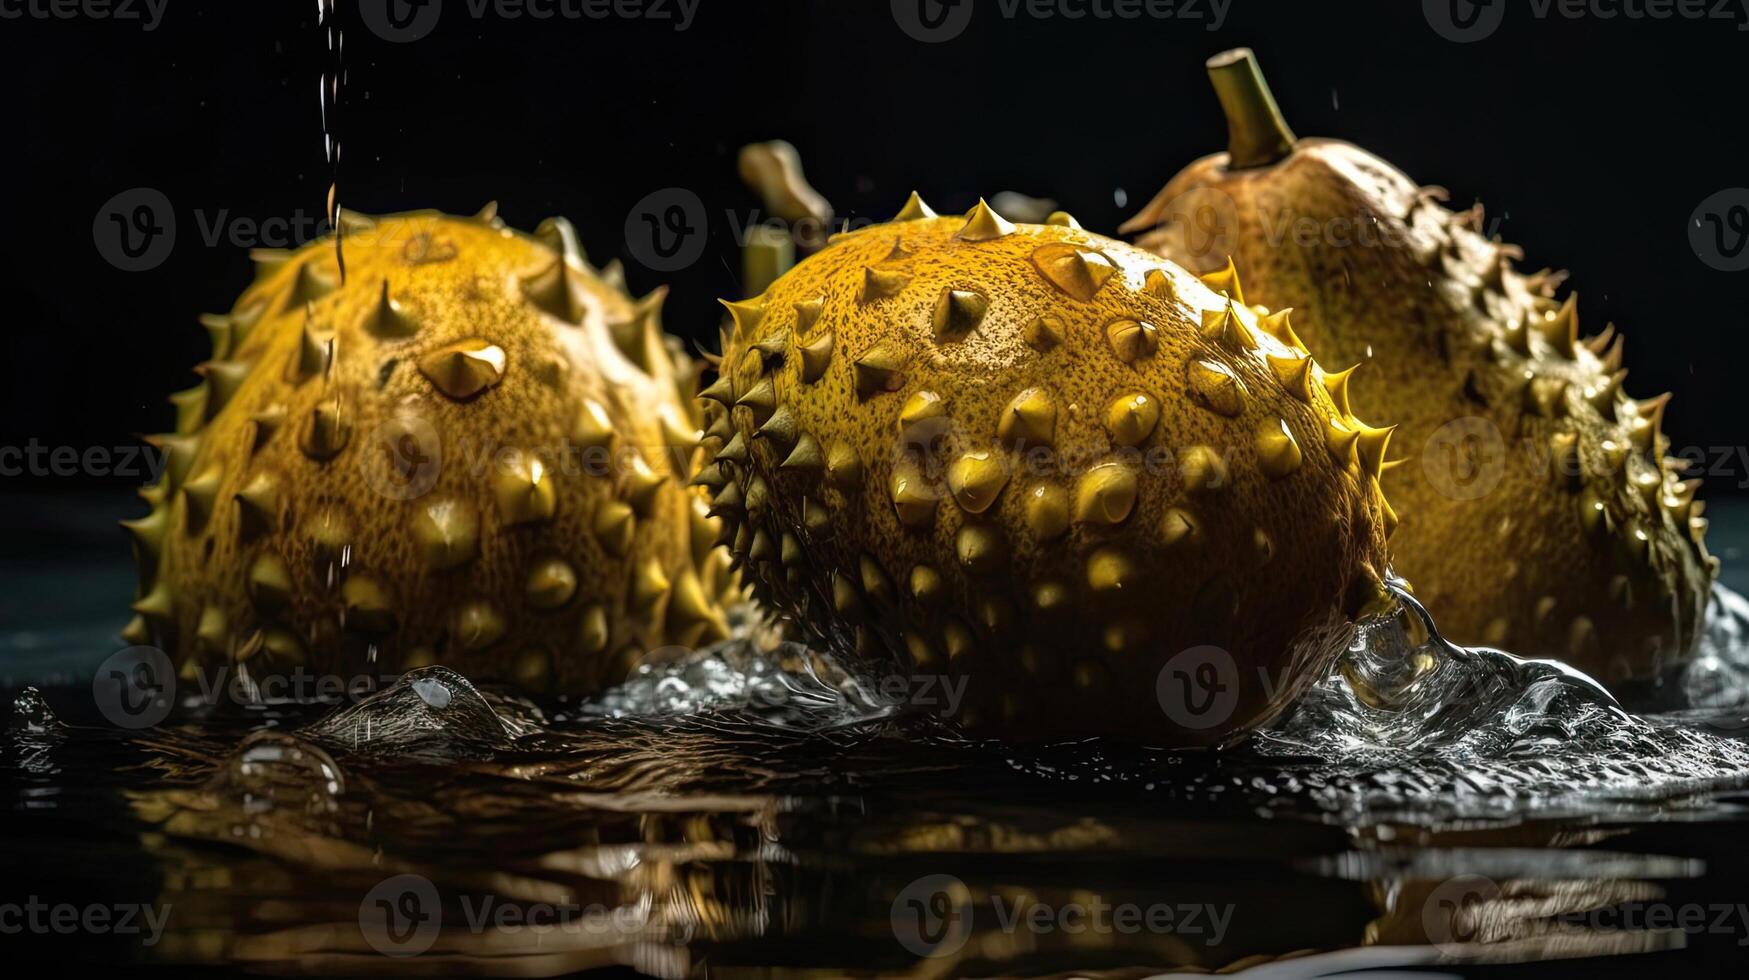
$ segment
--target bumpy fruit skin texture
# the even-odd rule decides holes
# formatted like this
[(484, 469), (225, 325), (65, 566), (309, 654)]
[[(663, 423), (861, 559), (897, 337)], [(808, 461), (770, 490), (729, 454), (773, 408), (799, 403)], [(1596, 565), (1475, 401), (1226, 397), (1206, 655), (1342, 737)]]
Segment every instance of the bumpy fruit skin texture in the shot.
[(1273, 165), (1233, 170), (1225, 153), (1203, 158), (1179, 173), (1123, 231), (1146, 231), (1138, 244), (1196, 270), (1236, 265), (1248, 300), (1273, 309), (1290, 308), (1310, 349), (1331, 362), (1363, 364), (1353, 380), (1354, 398), (1380, 419), (1401, 426), (1397, 444), (1419, 457), (1388, 470), (1383, 484), (1403, 523), (1391, 540), (1393, 561), (1452, 640), (1501, 646), (1521, 655), (1559, 658), (1609, 681), (1648, 677), (1692, 650), (1717, 564), (1705, 552), (1696, 481), (1683, 481), (1659, 426), (1667, 396), (1637, 402), (1622, 393), (1622, 345), (1612, 326), (1594, 339), (1581, 340), (1575, 298), (1555, 299), (1559, 274), (1515, 272), (1516, 248), (1482, 236), (1480, 208), (1454, 214), (1439, 204), (1443, 191), (1421, 187), (1374, 154), (1338, 140), (1306, 139)]
[(170, 453), (165, 480), (143, 492), (154, 510), (128, 523), (143, 579), (127, 639), (161, 645), (186, 672), (229, 665), (249, 677), (282, 675), (295, 668), (352, 678), (442, 662), (478, 681), (508, 683), (532, 692), (588, 692), (619, 680), (641, 652), (669, 644), (694, 644), (725, 633), (720, 601), (735, 588), (697, 492), (688, 488), (697, 439), (689, 365), (675, 362), (659, 326), (660, 292), (637, 302), (581, 260), (568, 224), (552, 218), (533, 237), (511, 231), (488, 212), (469, 220), (424, 212), (370, 220), (347, 215), (342, 286), (332, 237), (293, 252), (257, 253), (261, 274), (228, 315), (207, 317), (215, 348), (202, 385), (173, 397), (180, 411), (177, 432), (152, 438)]
[[(957, 720), (974, 731), (1023, 740), (1104, 734), (1161, 744), (1214, 744), (1267, 720), (1325, 666), (1345, 608), (1378, 597), (1388, 511), (1374, 477), (1388, 432), (1364, 426), (1347, 411), (1341, 385), (1310, 362), (1283, 317), (1264, 321), (1171, 264), (1073, 224), (1009, 225), (982, 203), (965, 217), (936, 217), (914, 196), (897, 220), (840, 236), (750, 301), (728, 304), (734, 319), (719, 379), (705, 391), (709, 463), (699, 476), (757, 595), (824, 637), (907, 676), (965, 682)], [(1211, 679), (1233, 691), (1229, 709), (1179, 722), (1156, 686), (1173, 656), (1204, 643), (1221, 647), (1233, 660)]]

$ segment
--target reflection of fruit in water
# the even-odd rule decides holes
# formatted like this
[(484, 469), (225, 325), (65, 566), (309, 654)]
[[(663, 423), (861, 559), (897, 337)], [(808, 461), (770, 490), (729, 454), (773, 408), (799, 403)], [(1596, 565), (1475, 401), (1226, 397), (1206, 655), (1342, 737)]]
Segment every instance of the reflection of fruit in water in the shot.
[(200, 385), (176, 395), (178, 430), (151, 440), (170, 454), (165, 480), (144, 492), (153, 512), (125, 525), (132, 532), (143, 581), (127, 639), (161, 645), (185, 668), (234, 664), (256, 677), (307, 664), (315, 672), (376, 673), (441, 661), (476, 679), (513, 682), (531, 690), (587, 691), (616, 680), (640, 650), (705, 641), (725, 632), (719, 602), (732, 585), (701, 500), (685, 487), (698, 437), (689, 399), (693, 369), (660, 329), (661, 290), (637, 301), (583, 261), (568, 223), (552, 218), (533, 237), (511, 231), (489, 213), (470, 220), (419, 212), (372, 220), (347, 215), (342, 286), (332, 238), (289, 253), (257, 253), (260, 274), (229, 315), (208, 317), (214, 350)]
[[(1392, 559), (1452, 639), (1505, 646), (1518, 654), (1559, 657), (1610, 679), (1646, 675), (1693, 648), (1716, 562), (1705, 553), (1696, 481), (1683, 481), (1659, 428), (1668, 395), (1636, 402), (1622, 393), (1622, 342), (1611, 326), (1596, 338), (1580, 339), (1576, 299), (1555, 300), (1560, 274), (1515, 272), (1516, 249), (1483, 236), (1479, 207), (1455, 214), (1438, 205), (1444, 192), (1418, 186), (1383, 160), (1345, 142), (1291, 137), (1247, 52), (1230, 52), (1211, 61), (1211, 73), (1229, 120), (1231, 150), (1200, 159), (1180, 173), (1122, 231), (1143, 233), (1139, 244), (1194, 269), (1223, 269), (1230, 259), (1243, 275), (1247, 300), (1295, 312), (1295, 325), (1319, 357), (1362, 366), (1352, 381), (1356, 403), (1401, 429), (1396, 443), (1417, 458), (1386, 473), (1384, 484), (1404, 523), (1391, 540)], [(1210, 202), (1225, 224), (1203, 238), (1221, 248), (1196, 251), (1179, 215)]]
[[(1326, 649), (1296, 643), (1338, 622), (1343, 608), (1376, 596), (1389, 510), (1376, 488), (1389, 431), (1365, 426), (1349, 411), (1345, 375), (1326, 374), (1304, 353), (1284, 316), (1260, 316), (1171, 265), (1124, 244), (1085, 232), (1060, 213), (1047, 225), (1012, 225), (982, 203), (964, 218), (938, 218), (914, 198), (895, 221), (845, 235), (780, 278), (762, 296), (734, 304), (721, 377), (704, 392), (712, 460), (700, 475), (759, 596), (825, 635), (852, 637), (863, 655), (891, 654), (905, 673), (966, 679), (959, 719), (1017, 738), (1110, 733), (1165, 742), (1210, 743), (1264, 720), (1313, 676)], [(1207, 642), (1237, 658), (1227, 716), (1183, 726), (1162, 708), (1161, 669), (1180, 651)], [(1236, 279), (1214, 276), (1216, 288), (1238, 294)]]

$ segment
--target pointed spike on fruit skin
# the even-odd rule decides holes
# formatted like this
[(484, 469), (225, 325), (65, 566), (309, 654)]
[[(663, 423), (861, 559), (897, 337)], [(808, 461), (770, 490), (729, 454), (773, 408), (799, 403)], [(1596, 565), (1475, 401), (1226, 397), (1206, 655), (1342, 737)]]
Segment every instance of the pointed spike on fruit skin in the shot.
[(374, 336), (384, 339), (399, 339), (412, 336), (418, 332), (418, 326), (392, 295), (389, 278), (383, 277), (377, 300), (366, 318), (365, 329)]
[(827, 479), (836, 487), (842, 490), (855, 490), (863, 485), (863, 465), (855, 449), (849, 443), (842, 441), (834, 441), (828, 448), (826, 463)]
[(1311, 357), (1280, 357), (1273, 355), (1266, 355), (1267, 362), (1277, 379), (1293, 397), (1305, 404), (1313, 404), (1313, 375), (1314, 363)]
[(1159, 401), (1148, 394), (1140, 392), (1131, 392), (1117, 397), (1108, 405), (1105, 418), (1107, 430), (1116, 445), (1122, 447), (1136, 447), (1146, 442), (1157, 427), (1161, 416)]
[(1238, 273), (1232, 258), (1229, 254), (1224, 268), (1201, 276), (1200, 280), (1213, 291), (1226, 295), (1230, 299), (1229, 310), (1232, 303), (1245, 304)]
[(1326, 424), (1326, 445), (1332, 457), (1339, 466), (1346, 467), (1357, 464), (1356, 445), (1359, 438), (1359, 432), (1349, 428), (1336, 419), (1329, 419)]
[(523, 295), (532, 305), (551, 316), (566, 323), (577, 324), (582, 318), (582, 305), (572, 278), (572, 270), (564, 255), (556, 255), (546, 266), (520, 280)]
[(1182, 508), (1171, 508), (1166, 513), (1161, 523), (1161, 543), (1168, 550), (1186, 550), (1198, 546), (1202, 540), (1201, 525), (1192, 513)]
[(1267, 166), (1283, 159), (1293, 152), (1296, 138), (1287, 125), (1263, 76), (1253, 53), (1247, 48), (1238, 48), (1220, 53), (1207, 61), (1207, 71), (1227, 120), (1229, 133), (1228, 166), (1233, 169), (1246, 169)]
[(1608, 420), (1613, 420), (1616, 400), (1628, 372), (1624, 370), (1610, 375), (1605, 381), (1588, 391), (1585, 396), (1587, 401)]
[(766, 309), (763, 301), (758, 298), (738, 301), (719, 300), (720, 304), (728, 311), (733, 324), (732, 338), (751, 337), (759, 327), (765, 317)]
[(779, 470), (810, 476), (818, 475), (823, 471), (825, 463), (824, 456), (816, 440), (811, 434), (804, 432), (796, 440), (793, 449), (779, 465)]
[(1011, 400), (998, 418), (997, 435), (1000, 440), (1024, 445), (1053, 446), (1056, 434), (1057, 412), (1055, 401), (1046, 389), (1038, 387), (1024, 389)]
[(1025, 343), (1036, 352), (1045, 353), (1055, 349), (1063, 344), (1067, 331), (1061, 319), (1054, 316), (1042, 315), (1030, 321), (1024, 329), (1023, 338)]
[(979, 242), (988, 241), (1003, 237), (1015, 232), (1016, 226), (994, 211), (982, 197), (978, 202), (966, 215), (965, 224), (955, 233), (954, 237), (964, 241)]
[(933, 522), (939, 497), (933, 489), (927, 486), (922, 474), (911, 465), (896, 465), (893, 469), (889, 492), (896, 515), (900, 523), (909, 527), (924, 527)]
[(614, 345), (625, 358), (646, 373), (652, 372), (654, 359), (662, 348), (661, 311), (668, 292), (666, 286), (659, 286), (644, 297), (637, 300), (629, 317), (608, 322), (607, 327)]
[(671, 583), (669, 578), (655, 558), (651, 558), (637, 568), (632, 581), (629, 597), (632, 607), (640, 611), (647, 611), (661, 601), (670, 591)]
[(988, 450), (973, 450), (955, 459), (948, 469), (947, 480), (950, 492), (961, 509), (969, 514), (982, 514), (994, 503), (1009, 479), (1009, 470), (1004, 460)]
[(982, 295), (974, 290), (944, 289), (934, 309), (933, 322), (935, 337), (939, 340), (962, 338), (978, 328), (989, 307), (989, 301)]
[(426, 564), (433, 569), (444, 570), (458, 567), (471, 561), (478, 553), (479, 529), (478, 513), (472, 505), (462, 500), (441, 499), (424, 503), (416, 512), (412, 522), (412, 535)]
[(167, 584), (160, 582), (145, 594), (131, 604), (131, 610), (161, 628), (166, 628), (174, 623), (175, 615), (175, 604), (173, 595)]
[(1051, 226), (1063, 227), (1078, 230), (1082, 229), (1082, 225), (1069, 212), (1058, 210), (1052, 212), (1046, 217), (1045, 224)]
[(776, 392), (771, 378), (763, 377), (735, 402), (736, 407), (746, 407), (752, 409), (757, 420), (776, 410)]
[(992, 575), (1000, 571), (1006, 562), (1007, 549), (999, 531), (988, 525), (975, 524), (962, 526), (955, 538), (955, 545), (960, 565), (969, 573), (975, 575)]
[(178, 434), (188, 434), (199, 430), (208, 419), (208, 387), (204, 382), (193, 387), (172, 393), (168, 399), (175, 408), (177, 417), (176, 430)]
[(1135, 505), (1138, 492), (1138, 483), (1135, 471), (1124, 464), (1112, 462), (1095, 465), (1086, 471), (1076, 482), (1073, 505), (1073, 519), (1075, 523), (1103, 527), (1115, 527), (1127, 520)]
[(1190, 491), (1205, 493), (1217, 491), (1227, 486), (1229, 479), (1226, 461), (1212, 446), (1196, 445), (1185, 449), (1180, 453), (1179, 466), (1185, 488)]
[(896, 296), (904, 290), (911, 280), (910, 274), (902, 271), (890, 269), (881, 269), (874, 266), (867, 266), (864, 271), (864, 282), (861, 297), (862, 302), (868, 303)]
[(727, 407), (732, 406), (736, 398), (734, 380), (725, 368), (725, 373), (721, 373), (713, 383), (701, 391), (699, 397), (703, 399), (709, 399)]
[(933, 605), (944, 599), (947, 593), (947, 586), (940, 573), (929, 565), (919, 564), (912, 569), (909, 578), (909, 586), (913, 598), (923, 605)]
[(790, 405), (786, 403), (779, 406), (755, 431), (755, 439), (765, 439), (785, 450), (793, 447), (799, 432), (799, 425), (794, 412)]
[(1284, 345), (1303, 354), (1309, 353), (1305, 345), (1292, 328), (1290, 318), (1291, 308), (1287, 308), (1259, 317), (1259, 327)]
[(1322, 381), (1326, 390), (1344, 418), (1353, 416), (1349, 395), (1349, 380), (1360, 365), (1357, 364), (1341, 371), (1323, 374)]
[(1194, 360), (1187, 366), (1186, 373), (1189, 392), (1197, 403), (1218, 414), (1230, 418), (1236, 417), (1243, 412), (1246, 398), (1243, 385), (1230, 369), (1223, 364), (1210, 360)]
[(185, 482), (181, 489), (190, 532), (203, 526), (212, 514), (222, 479), (222, 471), (216, 466), (209, 466)]
[(899, 413), (898, 424), (901, 433), (928, 420), (945, 417), (947, 411), (945, 402), (934, 391), (917, 391), (906, 400)]
[(884, 344), (877, 344), (854, 362), (858, 394), (865, 399), (877, 393), (895, 391), (905, 383), (905, 376), (902, 369), (905, 361), (903, 354), (895, 348)]
[(235, 499), (239, 515), (238, 527), (241, 533), (250, 537), (272, 530), (278, 518), (281, 495), (279, 480), (271, 473), (263, 471), (251, 478), (245, 486), (236, 492)]
[(1378, 428), (1362, 426), (1356, 434), (1356, 448), (1357, 460), (1363, 472), (1375, 477), (1381, 473), (1385, 454), (1390, 438), (1397, 426)]
[(504, 379), (507, 357), (503, 348), (482, 339), (474, 338), (442, 346), (421, 357), (418, 362), (420, 373), (445, 396), (455, 401), (466, 401), (499, 384)]
[(835, 335), (829, 331), (817, 339), (800, 347), (799, 352), (801, 363), (801, 381), (806, 384), (817, 382), (824, 374), (830, 363), (835, 342)]
[(1090, 301), (1115, 272), (1115, 268), (1105, 256), (1096, 251), (1067, 242), (1060, 241), (1043, 244), (1033, 250), (1030, 257), (1032, 264), (1044, 279), (1057, 289), (1083, 302)]
[(898, 213), (890, 221), (897, 222), (934, 218), (938, 216), (921, 197), (917, 191), (913, 190)]
[(271, 553), (264, 553), (251, 564), (246, 583), (247, 591), (255, 607), (264, 612), (272, 612), (284, 606), (290, 599), (293, 587), (290, 573), (282, 559)]
[(1303, 453), (1284, 419), (1272, 419), (1260, 425), (1255, 442), (1259, 468), (1272, 479), (1280, 479), (1290, 475), (1299, 469), (1303, 460)]
[(1547, 342), (1564, 357), (1570, 360), (1575, 357), (1579, 336), (1579, 325), (1577, 311), (1577, 293), (1569, 295), (1558, 311), (1542, 319), (1538, 325), (1539, 331)]
[(249, 375), (250, 364), (242, 361), (209, 361), (196, 368), (197, 372), (205, 379), (207, 391), (206, 404), (206, 415), (208, 419), (214, 418), (235, 395)]
[(719, 450), (714, 458), (718, 462), (725, 461), (745, 466), (749, 457), (745, 439), (743, 433), (736, 431), (729, 441)]
[(1070, 504), (1068, 492), (1061, 486), (1051, 483), (1038, 483), (1028, 490), (1024, 498), (1023, 512), (1027, 527), (1040, 542), (1054, 540), (1067, 532), (1070, 525)]
[(338, 399), (319, 402), (311, 412), (304, 430), (300, 448), (304, 454), (314, 460), (323, 461), (331, 459), (340, 453), (350, 441), (351, 423)]
[(552, 472), (537, 455), (526, 452), (512, 452), (502, 461), (494, 477), (494, 494), (500, 519), (507, 525), (547, 522), (554, 516), (557, 504), (557, 492)]
[(842, 571), (834, 571), (831, 583), (834, 609), (839, 613), (845, 615), (858, 614), (862, 609), (862, 598), (851, 578)]
[(1133, 319), (1121, 318), (1108, 324), (1105, 329), (1107, 341), (1114, 355), (1123, 363), (1132, 364), (1141, 359), (1152, 357), (1158, 346), (1157, 329), (1150, 323)]

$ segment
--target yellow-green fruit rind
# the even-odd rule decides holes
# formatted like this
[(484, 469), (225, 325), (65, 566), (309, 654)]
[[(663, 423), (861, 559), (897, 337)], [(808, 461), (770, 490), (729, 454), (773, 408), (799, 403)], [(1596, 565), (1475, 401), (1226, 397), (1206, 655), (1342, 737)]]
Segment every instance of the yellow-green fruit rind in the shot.
[(347, 215), (343, 285), (331, 237), (293, 252), (257, 254), (261, 274), (228, 315), (206, 318), (216, 349), (174, 433), (153, 439), (171, 453), (164, 481), (142, 494), (155, 506), (147, 517), (128, 523), (143, 578), (129, 639), (161, 645), (186, 671), (232, 665), (257, 678), (298, 668), (350, 677), (442, 662), (473, 678), (538, 691), (590, 692), (620, 679), (642, 651), (670, 644), (695, 644), (724, 635), (723, 601), (736, 589), (698, 489), (690, 487), (698, 439), (689, 365), (675, 361), (659, 326), (660, 292), (636, 302), (584, 263), (563, 220), (549, 219), (534, 237), (512, 231), (487, 214), (470, 220), (420, 212), (376, 219)]
[[(964, 217), (917, 216), (840, 236), (750, 301), (728, 304), (734, 320), (719, 379), (706, 398), (707, 445), (721, 479), (713, 508), (759, 596), (831, 640), (897, 664), (901, 673), (966, 680), (957, 718), (977, 729), (1023, 739), (1105, 734), (1165, 744), (1212, 744), (1266, 720), (1313, 677), (1330, 652), (1327, 637), (1357, 596), (1377, 595), (1388, 511), (1360, 454), (1325, 451), (1328, 429), (1372, 433), (1317, 385), (1296, 396), (1278, 380), (1268, 360), (1306, 358), (1251, 310), (1233, 304), (1178, 268), (1132, 247), (1062, 224), (1013, 226), (982, 204)], [(1160, 672), (1176, 654), (1202, 643), (1220, 646), (1232, 658), (1230, 709), (1204, 723), (1163, 708)]]
[[(1365, 363), (1352, 379), (1353, 398), (1371, 415), (1401, 426), (1393, 445), (1410, 458), (1382, 480), (1403, 525), (1391, 538), (1392, 558), (1450, 639), (1501, 646), (1521, 655), (1559, 658), (1609, 681), (1648, 677), (1693, 650), (1717, 564), (1705, 551), (1702, 506), (1659, 429), (1667, 396), (1637, 402), (1622, 392), (1622, 344), (1612, 328), (1582, 340), (1576, 300), (1555, 298), (1560, 274), (1521, 274), (1512, 267), (1518, 250), (1482, 235), (1480, 207), (1455, 214), (1440, 205), (1444, 192), (1419, 186), (1382, 159), (1346, 142), (1303, 138), (1277, 163), (1235, 169), (1221, 153), (1194, 162), (1122, 229), (1145, 232), (1137, 244), (1214, 278), (1238, 267), (1248, 300), (1272, 308), (1294, 308), (1294, 327), (1318, 356), (1339, 363)], [(1220, 227), (1189, 228), (1171, 222), (1175, 214), (1216, 215)]]

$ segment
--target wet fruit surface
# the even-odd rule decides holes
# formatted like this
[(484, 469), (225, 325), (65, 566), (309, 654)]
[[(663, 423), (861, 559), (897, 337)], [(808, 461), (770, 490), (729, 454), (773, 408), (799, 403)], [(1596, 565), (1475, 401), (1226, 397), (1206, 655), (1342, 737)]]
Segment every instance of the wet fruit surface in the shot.
[[(1106, 733), (1176, 744), (1217, 742), (1270, 716), (1332, 652), (1326, 648), (1344, 614), (1376, 594), (1389, 511), (1376, 487), (1390, 431), (1366, 426), (1349, 411), (1344, 376), (1324, 373), (1301, 348), (1286, 318), (1260, 316), (1237, 301), (1238, 283), (1213, 277), (1215, 288), (1132, 247), (1082, 231), (1064, 214), (1045, 225), (1012, 225), (982, 203), (963, 217), (937, 217), (915, 196), (895, 221), (842, 236), (752, 300), (728, 304), (734, 322), (720, 378), (705, 390), (708, 464), (701, 475), (733, 551), (764, 599), (816, 632), (914, 675), (940, 675), (968, 682), (960, 722), (1020, 738)], [(1177, 684), (1195, 681), (1186, 711)]]
[(1659, 427), (1669, 395), (1637, 400), (1624, 393), (1623, 341), (1613, 326), (1584, 338), (1576, 295), (1557, 296), (1563, 273), (1517, 271), (1518, 249), (1485, 236), (1481, 208), (1450, 212), (1439, 188), (1421, 187), (1379, 157), (1343, 141), (1292, 138), (1245, 51), (1210, 62), (1233, 133), (1233, 152), (1205, 157), (1178, 174), (1123, 230), (1143, 233), (1138, 244), (1200, 271), (1237, 266), (1249, 300), (1273, 309), (1293, 308), (1296, 327), (1314, 354), (1333, 363), (1358, 365), (1352, 384), (1356, 404), (1380, 421), (1401, 426), (1396, 444), (1407, 460), (1382, 478), (1403, 525), (1391, 540), (1392, 560), (1453, 639), (1566, 660), (1609, 681), (1646, 677), (1689, 654), (1717, 563), (1705, 552), (1703, 507)]
[(144, 493), (153, 511), (128, 523), (142, 575), (129, 640), (163, 646), (187, 672), (231, 664), (257, 678), (307, 667), (320, 672), (388, 672), (436, 662), (531, 690), (594, 690), (619, 679), (642, 652), (668, 644), (695, 644), (724, 635), (719, 597), (732, 589), (722, 556), (708, 553), (715, 531), (687, 482), (696, 442), (689, 365), (670, 350), (659, 321), (662, 293), (636, 300), (583, 261), (567, 223), (549, 219), (534, 236), (512, 232), (488, 213), (469, 220), (425, 212), (378, 219), (347, 216), (344, 284), (331, 238), (291, 253), (257, 253), (261, 274), (228, 314), (206, 318), (214, 349), (199, 386), (177, 395), (178, 429), (151, 440), (170, 454), (166, 478)]

